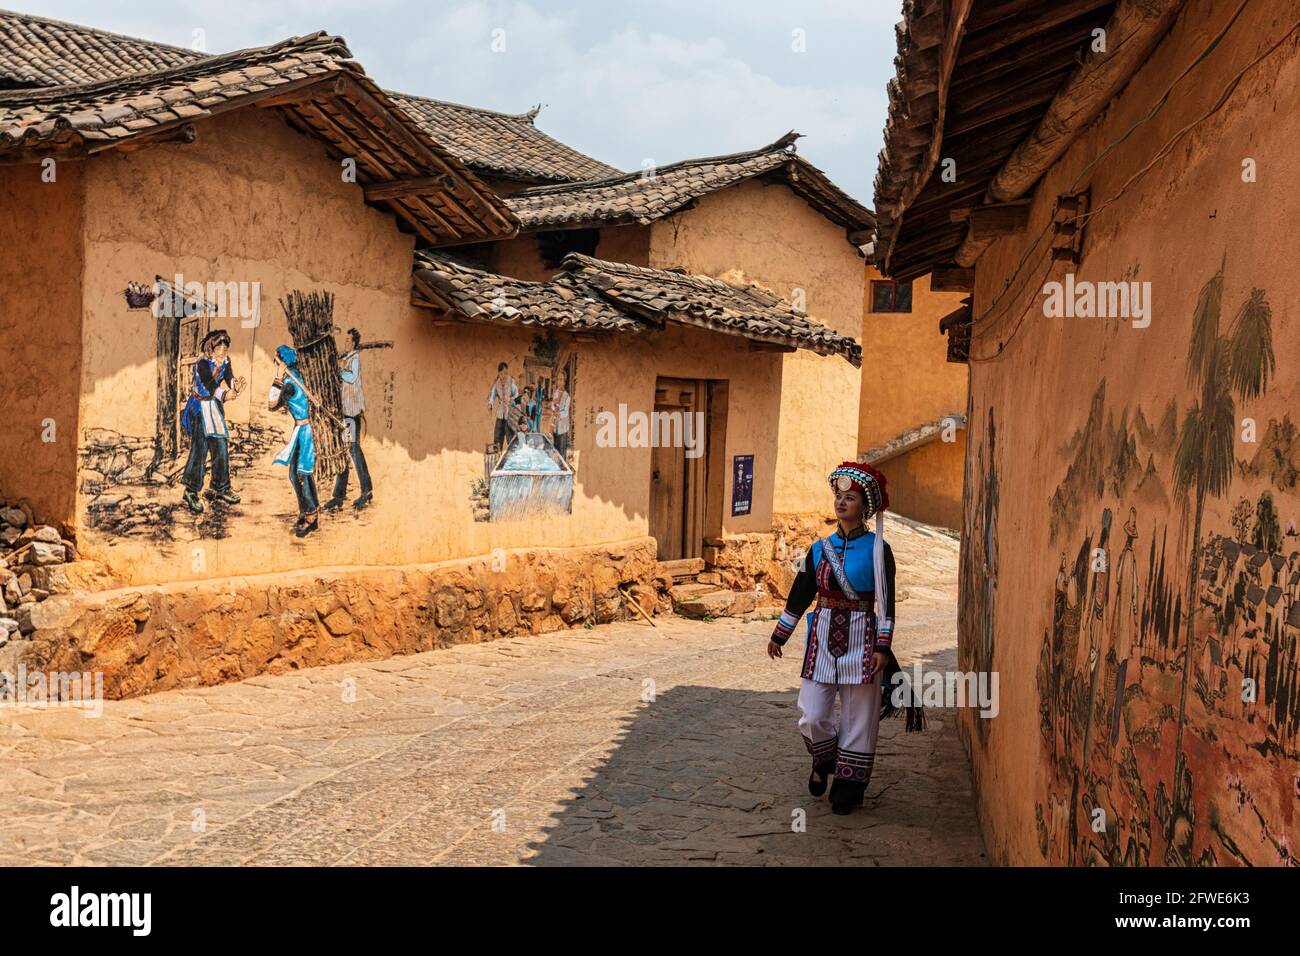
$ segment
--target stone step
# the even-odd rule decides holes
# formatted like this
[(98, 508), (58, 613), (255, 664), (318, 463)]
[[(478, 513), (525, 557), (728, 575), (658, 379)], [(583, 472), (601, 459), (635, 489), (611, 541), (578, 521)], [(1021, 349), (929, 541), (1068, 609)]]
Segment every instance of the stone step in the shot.
[(705, 566), (703, 558), (685, 558), (658, 562), (658, 575), (667, 575), (675, 581), (687, 580), (704, 571)]
[(732, 591), (724, 589), (708, 588), (702, 591), (695, 590), (687, 592), (683, 599), (677, 596), (677, 592), (690, 588), (705, 587), (700, 585), (688, 585), (681, 588), (674, 588), (674, 611), (680, 615), (696, 619), (737, 616), (753, 612), (758, 604), (759, 595), (752, 591)]
[(720, 590), (716, 585), (704, 584), (693, 582), (675, 584), (671, 590), (674, 601), (690, 600), (700, 595)]

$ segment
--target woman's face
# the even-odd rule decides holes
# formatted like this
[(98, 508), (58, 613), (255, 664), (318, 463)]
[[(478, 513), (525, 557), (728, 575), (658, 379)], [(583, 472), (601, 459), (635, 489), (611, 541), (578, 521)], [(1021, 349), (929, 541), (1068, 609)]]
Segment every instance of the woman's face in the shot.
[(845, 491), (835, 490), (835, 513), (840, 522), (846, 526), (851, 527), (862, 523), (865, 506), (865, 500), (862, 492), (855, 487)]
[(223, 343), (218, 343), (213, 346), (212, 351), (212, 357), (214, 361), (218, 365), (224, 361), (228, 353), (228, 346)]

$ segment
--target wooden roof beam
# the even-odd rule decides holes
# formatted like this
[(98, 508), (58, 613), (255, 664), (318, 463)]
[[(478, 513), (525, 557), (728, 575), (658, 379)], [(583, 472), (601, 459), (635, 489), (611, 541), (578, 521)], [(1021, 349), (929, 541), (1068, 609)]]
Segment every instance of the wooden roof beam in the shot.
[(411, 195), (426, 195), (445, 192), (455, 184), (450, 174), (439, 174), (437, 175), (398, 179), (374, 183), (364, 186), (365, 199), (372, 202)]
[(1120, 0), (1106, 28), (1108, 53), (1092, 54), (1059, 91), (1035, 132), (1015, 150), (990, 187), (990, 197), (996, 201), (1005, 201), (1023, 196), (1066, 150), (1147, 59), (1171, 26), (1185, 0)]
[(975, 277), (975, 269), (961, 268), (954, 265), (938, 266), (931, 270), (931, 290), (949, 292), (973, 292)]

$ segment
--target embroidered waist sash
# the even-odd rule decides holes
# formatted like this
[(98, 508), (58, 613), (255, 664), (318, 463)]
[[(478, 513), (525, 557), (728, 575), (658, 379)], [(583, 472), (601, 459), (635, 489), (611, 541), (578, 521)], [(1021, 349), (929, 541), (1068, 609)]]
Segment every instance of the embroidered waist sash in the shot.
[(874, 594), (864, 599), (850, 599), (838, 594), (831, 594), (820, 590), (817, 597), (818, 606), (824, 608), (838, 609), (870, 612), (874, 610)]

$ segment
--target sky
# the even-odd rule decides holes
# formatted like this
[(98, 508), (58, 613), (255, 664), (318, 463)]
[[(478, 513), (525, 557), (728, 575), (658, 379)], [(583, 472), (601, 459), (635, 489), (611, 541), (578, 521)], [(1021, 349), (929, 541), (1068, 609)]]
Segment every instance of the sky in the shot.
[(798, 152), (864, 205), (872, 206), (873, 181), (887, 105), (886, 84), (893, 72), (894, 24), (900, 17), (901, 0), (585, 0), (514, 2), (504, 0), (133, 0), (0, 0), (0, 6), (176, 45), (220, 53), (323, 30), (342, 36), (368, 73), (386, 88), (518, 114), (541, 104), (538, 128), (584, 152), (622, 169), (759, 148), (791, 130), (804, 134)]

